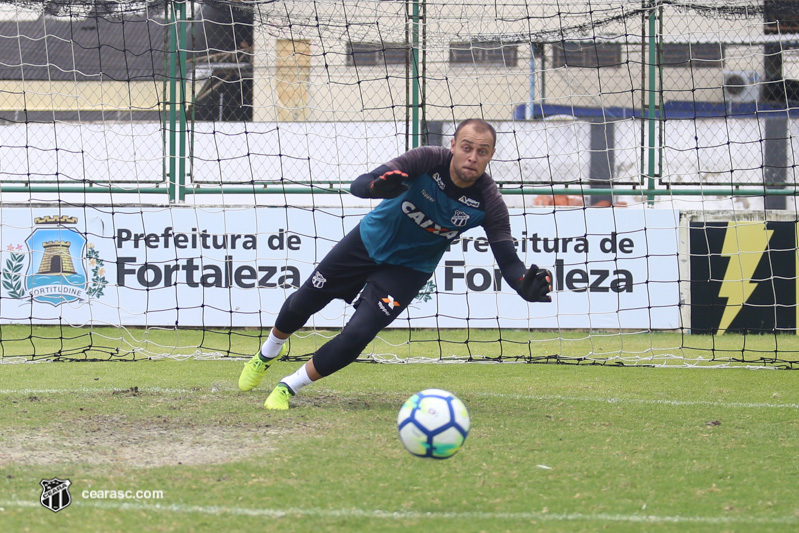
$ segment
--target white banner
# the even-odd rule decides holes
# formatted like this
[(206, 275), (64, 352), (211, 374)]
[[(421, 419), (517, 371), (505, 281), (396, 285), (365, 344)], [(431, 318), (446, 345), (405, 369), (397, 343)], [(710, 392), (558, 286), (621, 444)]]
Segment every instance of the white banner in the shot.
[[(364, 209), (327, 210), (302, 208), (92, 207), (75, 208), (41, 207), (7, 207), (0, 210), (0, 238), (2, 281), (0, 292), (0, 323), (16, 323), (131, 326), (270, 327), (285, 298), (311, 274), (316, 263), (361, 219)], [(392, 326), (415, 327), (670, 329), (679, 327), (678, 212), (669, 210), (580, 209), (551, 211), (511, 209), (512, 230), (521, 260), (553, 270), (556, 291), (552, 303), (527, 304), (501, 278), (483, 232), (475, 230), (449, 248), (429, 284)], [(351, 313), (351, 307), (336, 300), (308, 322), (307, 326), (341, 328)]]

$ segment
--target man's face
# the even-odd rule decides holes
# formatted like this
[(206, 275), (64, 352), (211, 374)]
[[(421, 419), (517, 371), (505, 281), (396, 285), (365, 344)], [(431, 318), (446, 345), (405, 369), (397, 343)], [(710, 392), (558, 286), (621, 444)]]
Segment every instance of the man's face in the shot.
[(495, 151), (493, 136), (488, 130), (477, 132), (473, 124), (468, 124), (461, 129), (456, 138), (451, 140), (451, 150), (453, 157), (450, 166), (450, 175), (455, 185), (462, 188), (469, 187), (484, 174), (485, 170)]

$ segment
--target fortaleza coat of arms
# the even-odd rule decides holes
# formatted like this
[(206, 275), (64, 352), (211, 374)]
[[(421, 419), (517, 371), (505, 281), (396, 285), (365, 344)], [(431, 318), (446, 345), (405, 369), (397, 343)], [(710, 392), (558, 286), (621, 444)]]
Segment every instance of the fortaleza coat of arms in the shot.
[(35, 229), (25, 241), (25, 247), (21, 244), (9, 244), (4, 252), (6, 257), (2, 270), (2, 287), (9, 297), (17, 299), (29, 298), (36, 302), (46, 303), (56, 306), (66, 303), (82, 302), (101, 297), (107, 284), (104, 265), (92, 243), (88, 243), (84, 235), (76, 230), (77, 217), (63, 215), (34, 218)]

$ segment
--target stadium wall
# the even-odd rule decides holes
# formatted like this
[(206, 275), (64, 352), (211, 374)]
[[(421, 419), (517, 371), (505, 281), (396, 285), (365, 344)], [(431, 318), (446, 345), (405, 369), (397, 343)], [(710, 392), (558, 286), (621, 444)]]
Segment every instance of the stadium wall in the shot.
[[(405, 123), (375, 122), (319, 123), (303, 122), (283, 123), (239, 122), (223, 123), (197, 122), (191, 135), (193, 184), (197, 186), (337, 181), (345, 183), (405, 151)], [(0, 180), (4, 183), (80, 183), (127, 182), (139, 185), (163, 180), (164, 138), (159, 122), (139, 122), (67, 123), (6, 123), (0, 126), (1, 137), (20, 141), (0, 145)], [(665, 121), (662, 184), (680, 186), (762, 186), (768, 143), (761, 142), (768, 118), (705, 118)], [(591, 182), (591, 121), (556, 115), (544, 120), (494, 122), (499, 133), (496, 156), (488, 168), (496, 181), (546, 185), (552, 184), (580, 186)], [(610, 121), (614, 129), (612, 181), (616, 184), (640, 185), (640, 120), (635, 117)], [(784, 171), (786, 184), (796, 184), (796, 164), (793, 154), (799, 153), (799, 119), (781, 119), (787, 124)], [(446, 145), (454, 130), (451, 123), (442, 123), (440, 141)]]

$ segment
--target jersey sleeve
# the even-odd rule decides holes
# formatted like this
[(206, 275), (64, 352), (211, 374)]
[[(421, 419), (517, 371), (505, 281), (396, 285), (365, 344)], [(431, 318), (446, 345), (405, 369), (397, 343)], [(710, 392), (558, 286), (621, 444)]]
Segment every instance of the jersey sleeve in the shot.
[(509, 212), (505, 203), (496, 185), (490, 177), (487, 175), (483, 177), (487, 180), (483, 194), (485, 201), (485, 218), (483, 226), (489, 243), (496, 243), (504, 241), (513, 241), (510, 224)]
[(425, 146), (413, 149), (399, 156), (369, 172), (359, 176), (350, 184), (350, 193), (361, 198), (371, 198), (369, 187), (372, 182), (385, 173), (392, 170), (400, 170), (408, 174), (408, 181), (412, 181), (432, 169), (444, 164), (448, 159), (450, 151), (442, 147)]
[(526, 267), (519, 258), (514, 245), (511, 229), (508, 209), (500, 193), (493, 180), (489, 178), (489, 182), (483, 193), (486, 200), (486, 214), (483, 227), (495, 258), (503, 277), (513, 289), (518, 291), (519, 284), (526, 271)]
[(393, 170), (384, 165), (381, 165), (369, 173), (363, 174), (357, 177), (350, 185), (350, 193), (360, 198), (371, 198), (370, 190), (370, 186), (373, 181), (388, 171)]
[(421, 146), (413, 149), (389, 161), (385, 166), (392, 170), (400, 170), (408, 174), (410, 180), (417, 178), (429, 171), (442, 165), (447, 162), (451, 154), (450, 150), (443, 147), (433, 146)]

